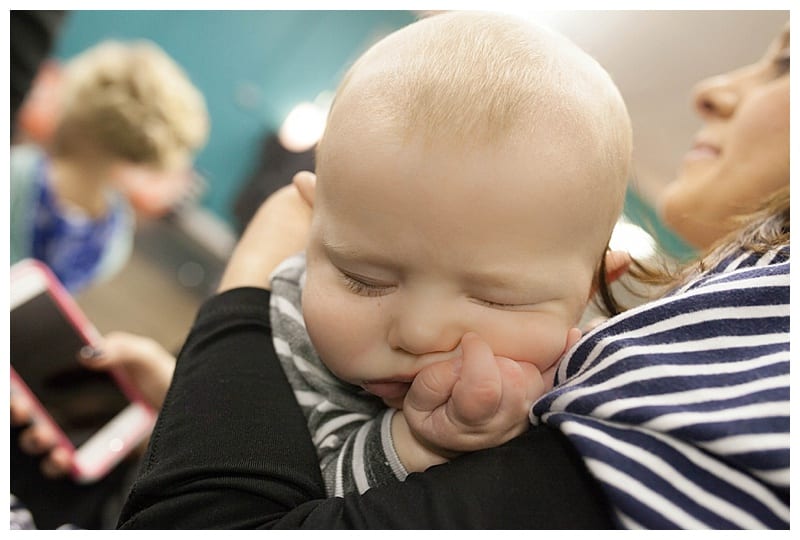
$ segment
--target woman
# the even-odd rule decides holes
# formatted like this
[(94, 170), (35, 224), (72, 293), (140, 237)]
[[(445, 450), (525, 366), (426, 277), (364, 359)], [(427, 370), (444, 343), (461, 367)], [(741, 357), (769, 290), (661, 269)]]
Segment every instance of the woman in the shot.
[[(330, 528), (573, 528), (640, 527), (665, 528), (788, 528), (788, 441), (788, 270), (789, 239), (788, 164), (788, 28), (758, 63), (697, 87), (697, 106), (706, 123), (677, 180), (665, 195), (663, 211), (668, 222), (699, 248), (720, 245), (686, 273), (675, 293), (611, 319), (593, 330), (563, 360), (555, 390), (534, 405), (531, 430), (503, 446), (467, 455), (408, 478), (404, 483), (342, 498), (326, 499), (317, 461), (303, 418), (272, 350), (268, 314), (269, 292), (264, 289), (270, 268), (303, 244), (286, 245), (305, 235), (309, 210), (296, 190), (284, 189), (263, 205), (235, 252), (216, 296), (204, 305), (183, 350), (144, 464), (119, 520), (122, 528), (216, 528), (287, 527)], [(687, 232), (680, 231), (680, 216), (697, 220)], [(750, 212), (744, 228), (731, 216)], [(709, 232), (695, 238), (696, 229), (711, 225)]]
[(762, 60), (754, 64), (701, 82), (695, 89), (695, 108), (705, 124), (696, 135), (677, 178), (661, 196), (661, 214), (665, 222), (686, 241), (696, 248), (703, 250), (709, 248), (722, 237), (741, 226), (743, 217), (761, 208), (765, 196), (789, 187), (789, 31), (788, 26), (783, 33), (772, 43)]

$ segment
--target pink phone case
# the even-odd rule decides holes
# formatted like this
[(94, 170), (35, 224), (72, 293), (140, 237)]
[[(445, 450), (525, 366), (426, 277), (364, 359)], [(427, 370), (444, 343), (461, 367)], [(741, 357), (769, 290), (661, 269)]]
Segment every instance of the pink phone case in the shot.
[[(106, 452), (98, 454), (98, 458), (90, 463), (80, 463), (75, 459), (78, 451), (61, 428), (54, 420), (17, 372), (11, 366), (12, 391), (17, 390), (24, 393), (33, 407), (36, 420), (46, 422), (57, 435), (60, 446), (69, 452), (72, 463), (72, 477), (79, 482), (89, 482), (99, 479), (121, 460), (137, 444), (152, 430), (156, 414), (143, 399), (140, 393), (129, 381), (123, 372), (113, 369), (108, 372), (116, 382), (125, 396), (146, 414), (136, 415), (137, 421), (129, 426), (130, 430), (119, 439), (117, 451)], [(88, 319), (75, 301), (47, 266), (35, 260), (27, 259), (11, 267), (11, 288), (19, 280), (31, 272), (36, 272), (43, 276), (47, 284), (46, 290), (41, 291), (50, 295), (72, 326), (88, 345), (96, 344), (101, 338), (100, 334)]]

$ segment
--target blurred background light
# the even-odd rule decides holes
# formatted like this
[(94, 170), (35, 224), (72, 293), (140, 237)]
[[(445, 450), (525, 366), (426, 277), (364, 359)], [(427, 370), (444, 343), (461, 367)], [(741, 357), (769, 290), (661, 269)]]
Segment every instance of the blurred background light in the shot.
[(618, 250), (627, 251), (634, 259), (641, 260), (645, 260), (653, 258), (656, 254), (656, 242), (653, 237), (642, 228), (635, 224), (623, 219), (618, 222), (614, 229), (610, 240), (609, 245), (612, 250)]
[(327, 117), (327, 110), (316, 103), (308, 102), (300, 102), (287, 115), (278, 132), (279, 141), (283, 147), (290, 151), (298, 153), (306, 151), (313, 147), (319, 140), (323, 133)]

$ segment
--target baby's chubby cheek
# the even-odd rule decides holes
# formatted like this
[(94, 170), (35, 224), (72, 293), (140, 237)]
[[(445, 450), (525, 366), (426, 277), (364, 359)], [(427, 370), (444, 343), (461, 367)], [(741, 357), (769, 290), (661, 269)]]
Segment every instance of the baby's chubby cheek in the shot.
[(544, 325), (536, 331), (526, 332), (514, 337), (508, 335), (505, 339), (490, 342), (493, 352), (497, 356), (504, 357), (519, 362), (532, 364), (543, 372), (554, 366), (562, 356), (568, 346), (572, 345), (580, 336), (580, 332), (576, 329), (569, 330), (560, 325)]
[(334, 355), (339, 348), (339, 340), (341, 319), (334, 316), (335, 312), (331, 309), (333, 300), (316, 286), (315, 281), (308, 277), (302, 292), (302, 315), (306, 330), (317, 353), (324, 360)]
[(302, 313), (308, 335), (315, 351), (325, 366), (338, 378), (351, 384), (359, 385), (366, 376), (361, 372), (359, 359), (365, 356), (360, 350), (361, 343), (359, 339), (358, 324), (346, 316), (341, 309), (330, 309), (335, 303), (330, 302), (325, 295), (317, 295), (312, 287), (303, 290)]

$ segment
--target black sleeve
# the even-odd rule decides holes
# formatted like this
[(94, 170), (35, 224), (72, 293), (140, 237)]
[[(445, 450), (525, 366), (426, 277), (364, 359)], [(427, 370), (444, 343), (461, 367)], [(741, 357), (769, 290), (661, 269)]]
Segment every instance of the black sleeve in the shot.
[(50, 54), (66, 14), (64, 11), (38, 11), (12, 10), (10, 14), (10, 73), (11, 123), (12, 135), (16, 128), (17, 114), (29, 90), (41, 64)]
[(538, 427), (498, 448), (472, 453), (421, 474), (412, 474), (404, 482), (338, 498), (326, 499), (315, 451), (302, 414), (273, 350), (269, 320), (269, 291), (243, 287), (212, 298), (204, 304), (178, 360), (175, 375), (137, 479), (121, 514), (120, 528), (164, 529), (233, 528), (298, 528), (457, 529), (606, 528), (612, 525), (609, 511), (595, 482), (564, 436), (548, 427)]

